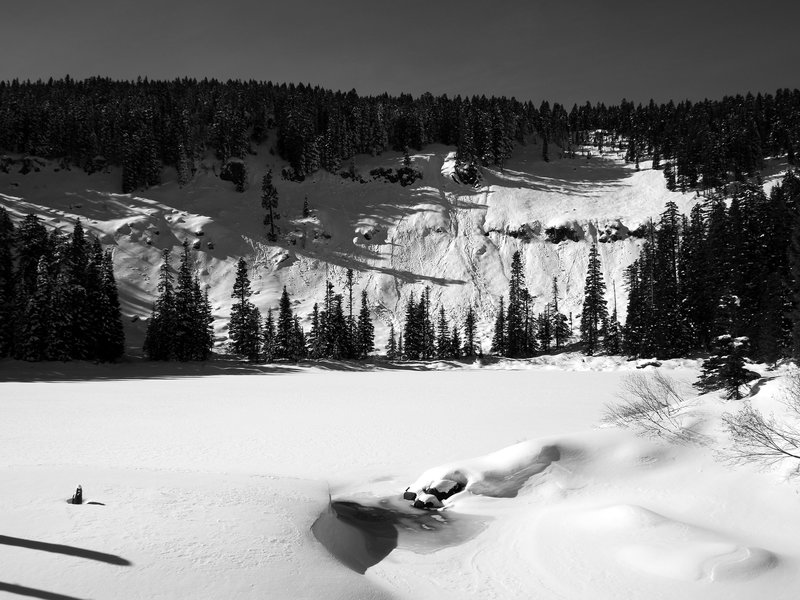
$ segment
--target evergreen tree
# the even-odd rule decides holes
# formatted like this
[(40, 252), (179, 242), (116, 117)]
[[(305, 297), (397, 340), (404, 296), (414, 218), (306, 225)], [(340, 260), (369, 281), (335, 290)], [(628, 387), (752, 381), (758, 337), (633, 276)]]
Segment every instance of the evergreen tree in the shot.
[(669, 358), (678, 356), (684, 352), (685, 322), (681, 309), (678, 273), (680, 222), (677, 206), (674, 202), (668, 201), (655, 235), (653, 274), (654, 278), (652, 340), (657, 358)]
[(614, 288), (614, 302), (612, 314), (606, 330), (606, 335), (603, 344), (604, 349), (608, 354), (615, 355), (620, 354), (622, 348), (621, 329), (618, 319), (618, 316), (616, 300), (616, 292)]
[(433, 319), (431, 318), (430, 303), (430, 294), (431, 290), (429, 286), (426, 286), (422, 293), (418, 307), (419, 314), (418, 318), (421, 325), (422, 339), (422, 347), (421, 345), (422, 354), (421, 358), (428, 360), (432, 359), (436, 354), (435, 333)]
[(357, 329), (358, 333), (358, 350), (359, 358), (366, 358), (370, 353), (374, 351), (374, 327), (371, 320), (366, 290), (362, 290), (361, 301), (361, 307), (358, 319)]
[(69, 361), (72, 357), (82, 360), (89, 358), (89, 345), (84, 337), (75, 338), (76, 330), (83, 337), (84, 331), (74, 327), (75, 317), (75, 308), (74, 304), (75, 290), (67, 272), (61, 271), (54, 277), (50, 277), (50, 291), (46, 310), (49, 317), (43, 360)]
[(724, 390), (725, 398), (729, 400), (738, 400), (743, 397), (742, 389), (749, 381), (758, 378), (757, 374), (745, 368), (745, 356), (749, 340), (745, 337), (733, 338), (728, 334), (717, 337), (714, 341), (715, 354), (704, 361), (699, 378), (694, 384), (701, 392), (706, 393), (719, 389)]
[(297, 362), (307, 357), (307, 345), (304, 331), (301, 326), (299, 316), (295, 315), (293, 318), (293, 324), (290, 357), (292, 361)]
[(525, 356), (533, 356), (539, 349), (537, 338), (538, 332), (538, 319), (532, 312), (533, 295), (532, 297), (527, 289), (523, 290), (524, 312), (524, 322)]
[(506, 331), (505, 338), (505, 355), (513, 357), (524, 357), (527, 344), (525, 337), (525, 299), (527, 295), (527, 291), (525, 287), (523, 266), (520, 251), (515, 251), (512, 257), (511, 270), (511, 276), (509, 282), (509, 298), (505, 324)]
[[(199, 279), (196, 275), (193, 282), (194, 305), (197, 306), (194, 321), (194, 330), (193, 337), (194, 343), (192, 360), (199, 360), (203, 361), (207, 360), (214, 345), (213, 316), (207, 289), (201, 290)], [(253, 315), (255, 319), (261, 315)]]
[(273, 242), (277, 241), (276, 226), (276, 221), (280, 218), (277, 212), (278, 202), (278, 193), (272, 182), (272, 171), (270, 168), (262, 179), (262, 191), (261, 196), (262, 206), (266, 212), (264, 219), (264, 224), (269, 227), (270, 231), (267, 235), (269, 241)]
[(537, 320), (537, 339), (541, 352), (546, 353), (550, 352), (551, 342), (553, 339), (553, 331), (552, 326), (553, 320), (550, 311), (550, 305), (546, 305), (543, 313), (540, 314)]
[(319, 359), (325, 357), (324, 337), (322, 329), (322, 325), (318, 303), (315, 303), (312, 310), (311, 319), (311, 328), (307, 339), (309, 350), (309, 357), (313, 359)]
[(726, 322), (728, 314), (720, 315), (720, 308), (726, 304), (719, 301), (723, 297), (732, 295), (732, 276), (733, 266), (731, 262), (732, 250), (729, 238), (731, 226), (727, 223), (729, 215), (724, 200), (720, 197), (714, 197), (708, 208), (708, 212), (703, 253), (703, 285), (707, 287), (709, 291), (707, 308), (708, 312), (706, 317), (709, 331), (708, 336), (709, 342), (720, 335), (731, 334), (730, 325)]
[(46, 229), (38, 216), (29, 213), (23, 220), (16, 232), (17, 270), (16, 276), (17, 282), (17, 295), (22, 298), (32, 295), (36, 288), (39, 261), (43, 256), (48, 255), (52, 252), (51, 244)]
[(276, 355), (276, 332), (275, 321), (273, 317), (273, 309), (269, 308), (264, 324), (263, 335), (262, 354), (266, 363), (274, 362)]
[(451, 349), (450, 328), (445, 314), (444, 307), (440, 306), (438, 322), (437, 323), (436, 346), (436, 357), (439, 359), (445, 359), (450, 357)]
[(462, 354), (462, 344), (461, 337), (458, 326), (455, 324), (453, 324), (452, 331), (450, 335), (450, 349), (449, 354), (451, 358), (457, 359), (461, 358)]
[[(60, 315), (62, 322), (69, 321), (71, 332), (62, 334), (72, 341), (68, 343), (70, 348), (67, 354), (76, 359), (82, 360), (89, 359), (95, 346), (94, 336), (96, 332), (98, 315), (90, 302), (87, 286), (90, 280), (89, 257), (89, 247), (79, 218), (74, 226), (72, 235), (66, 249), (65, 274), (63, 278), (56, 277), (56, 285), (59, 289)], [(93, 284), (99, 285), (97, 274), (93, 264)]]
[(655, 297), (657, 293), (657, 283), (654, 275), (655, 255), (655, 227), (649, 222), (647, 237), (642, 247), (639, 258), (625, 271), (629, 290), (628, 315), (624, 331), (623, 340), (625, 351), (630, 354), (642, 356), (654, 356), (656, 349), (654, 332), (655, 314)]
[(201, 308), (198, 301), (191, 261), (191, 254), (188, 242), (184, 241), (183, 250), (175, 284), (174, 310), (175, 325), (173, 330), (169, 332), (172, 337), (172, 346), (176, 359), (182, 361), (198, 360), (199, 348), (200, 344), (198, 328)]
[(15, 350), (15, 358), (28, 361), (38, 361), (45, 360), (48, 356), (48, 340), (52, 324), (51, 303), (51, 283), (45, 257), (41, 257), (39, 261), (35, 286), (26, 303), (24, 313), (24, 320), (22, 321)]
[(295, 327), (294, 318), (289, 295), (285, 286), (280, 299), (276, 326), (275, 343), (275, 357), (279, 359), (292, 359), (294, 354), (295, 346), (294, 347)]
[(590, 249), (581, 322), (581, 338), (587, 354), (594, 354), (599, 348), (601, 333), (605, 328), (608, 315), (605, 297), (605, 285), (602, 274), (599, 256), (596, 243), (593, 243)]
[(192, 180), (194, 168), (193, 162), (190, 158), (183, 143), (179, 143), (178, 148), (177, 174), (178, 178), (178, 183), (181, 188), (186, 185)]
[(616, 310), (612, 313), (612, 318), (608, 325), (606, 335), (603, 341), (604, 350), (609, 354), (616, 355), (620, 354), (622, 346), (621, 333), (621, 328), (617, 318)]
[(143, 347), (144, 354), (151, 360), (170, 360), (175, 357), (174, 334), (177, 325), (176, 304), (175, 294), (172, 274), (170, 268), (170, 248), (165, 248), (162, 252), (162, 265), (159, 272), (158, 292), (159, 296), (156, 300), (148, 326)]
[(676, 191), (677, 187), (676, 177), (674, 169), (671, 161), (667, 161), (664, 166), (664, 175), (666, 179), (666, 186), (668, 190), (672, 191)]
[(495, 321), (493, 337), (490, 351), (494, 354), (501, 356), (507, 356), (506, 329), (504, 303), (503, 296), (500, 299), (500, 307)]
[(466, 357), (471, 357), (475, 356), (477, 352), (476, 347), (477, 325), (475, 314), (472, 306), (470, 305), (467, 311), (464, 322), (464, 342), (463, 355)]
[(261, 320), (260, 311), (248, 300), (252, 294), (245, 260), (241, 257), (237, 264), (237, 270), (232, 292), (232, 296), (235, 300), (231, 308), (231, 314), (229, 323), (228, 334), (231, 341), (231, 349), (238, 354), (245, 355), (250, 362), (257, 361), (260, 356), (261, 336)]
[(0, 205), (0, 358), (8, 356), (12, 353), (13, 346), (15, 287), (13, 261), (15, 246), (15, 228), (5, 208)]
[(98, 331), (95, 337), (96, 346), (94, 354), (97, 359), (104, 362), (112, 362), (117, 360), (124, 354), (125, 340), (118, 291), (114, 270), (112, 254), (110, 250), (103, 252), (99, 242), (96, 238), (94, 242), (93, 260), (100, 275), (100, 288), (98, 298), (99, 308), (96, 312), (98, 316)]
[(403, 337), (405, 343), (404, 356), (410, 360), (416, 360), (422, 357), (422, 328), (421, 324), (418, 320), (418, 309), (415, 301), (413, 292), (411, 292), (407, 301), (406, 306), (404, 329)]
[(788, 250), (788, 269), (787, 286), (790, 292), (791, 306), (789, 317), (792, 332), (791, 353), (793, 358), (800, 359), (800, 179), (795, 172), (791, 172), (784, 179), (782, 187), (786, 196), (786, 203), (790, 207), (792, 218), (792, 226), (790, 236), (790, 242)]
[[(347, 328), (348, 337), (354, 347), (358, 347), (357, 339), (356, 322), (353, 311), (354, 303), (353, 297), (354, 281), (354, 274), (352, 269), (348, 268), (346, 272), (346, 286), (348, 293), (348, 305)], [(355, 351), (354, 356), (350, 356), (347, 358), (353, 358), (359, 352)]]
[(344, 313), (343, 304), (343, 298), (341, 294), (336, 294), (333, 299), (332, 308), (327, 323), (327, 330), (330, 342), (330, 348), (328, 356), (336, 360), (351, 358), (353, 354), (347, 319)]
[(392, 360), (396, 360), (400, 355), (398, 348), (395, 331), (394, 324), (390, 322), (390, 328), (389, 337), (387, 343), (385, 347), (387, 359)]
[(333, 356), (334, 348), (336, 340), (333, 338), (337, 334), (333, 327), (335, 297), (334, 288), (330, 281), (326, 281), (326, 289), (323, 307), (320, 317), (321, 352), (320, 356), (329, 358)]
[(705, 254), (706, 237), (705, 224), (701, 206), (697, 204), (692, 208), (690, 216), (683, 229), (679, 266), (680, 288), (680, 301), (685, 322), (687, 342), (685, 347), (697, 347), (708, 349), (711, 342), (711, 321), (713, 314), (712, 290), (706, 281), (706, 270), (707, 266)]
[(569, 323), (567, 317), (559, 311), (558, 298), (559, 292), (556, 278), (554, 276), (552, 290), (553, 298), (551, 304), (551, 325), (553, 341), (557, 350), (561, 349), (565, 342), (569, 340), (571, 333)]

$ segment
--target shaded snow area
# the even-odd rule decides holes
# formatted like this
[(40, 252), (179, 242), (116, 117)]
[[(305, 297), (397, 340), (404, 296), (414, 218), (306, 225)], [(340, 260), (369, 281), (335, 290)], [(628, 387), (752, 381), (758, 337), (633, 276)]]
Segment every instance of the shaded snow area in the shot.
[[(609, 302), (613, 302), (614, 280), (621, 317), (625, 314), (623, 271), (638, 255), (641, 238), (630, 235), (651, 217), (656, 219), (670, 199), (687, 213), (697, 196), (667, 191), (662, 172), (625, 164), (618, 154), (541, 161), (541, 142), (519, 147), (503, 171), (485, 168), (480, 188), (459, 184), (453, 178), (453, 148), (434, 145), (412, 156), (412, 164), (424, 177), (406, 188), (368, 175), (375, 168), (400, 168), (403, 155), (391, 151), (376, 157), (358, 156), (354, 164), (364, 183), (321, 171), (298, 183), (280, 179), (283, 162), (268, 153), (269, 142), (248, 158), (249, 188), (237, 194), (232, 183), (218, 179), (219, 165), (209, 159), (200, 163), (193, 181), (181, 188), (170, 170), (165, 171), (163, 184), (140, 192), (119, 195), (120, 170), (87, 175), (79, 169), (63, 170), (54, 161), (27, 175), (0, 172), (0, 202), (17, 221), (30, 212), (41, 215), (49, 226), (70, 230), (79, 217), (85, 228), (113, 249), (129, 346), (135, 351), (141, 344), (145, 325), (154, 301), (161, 248), (173, 247), (176, 263), (181, 241), (187, 240), (197, 250), (196, 267), (202, 283), (210, 287), (218, 342), (225, 340), (236, 261), (241, 256), (248, 260), (254, 292), (253, 301), (262, 311), (275, 306), (285, 284), (306, 327), (313, 303), (323, 300), (325, 278), (330, 278), (339, 292), (343, 291), (347, 267), (355, 270), (356, 295), (365, 288), (375, 311), (377, 346), (383, 348), (390, 323), (400, 329), (408, 296), (431, 284), (433, 306), (443, 305), (449, 317), (461, 323), (469, 303), (475, 307), (485, 352), (501, 295), (506, 295), (512, 254), (520, 249), (536, 313), (550, 301), (553, 277), (559, 283), (561, 312), (572, 313), (577, 331), (590, 242), (598, 240)], [(279, 194), (280, 232), (278, 244), (267, 244), (260, 197), (261, 178), (270, 165)], [(303, 218), (303, 204), (307, 198), (311, 213)]]
[[(273, 367), (256, 374), (213, 375), (207, 366), (183, 366), (182, 376), (129, 363), (106, 368), (102, 380), (79, 381), (85, 365), (58, 365), (58, 372), (20, 369), (0, 382), (0, 481), (0, 591), (47, 598), (222, 598), (569, 599), (592, 600), (795, 599), (800, 589), (798, 484), (785, 478), (794, 465), (779, 464), (765, 471), (719, 460), (729, 442), (719, 417), (744, 405), (686, 391), (680, 418), (693, 424), (703, 444), (677, 444), (598, 424), (630, 373), (652, 373), (653, 367), (617, 359), (567, 355), (551, 361), (506, 361), (487, 368), (436, 363), (433, 370), (382, 370), (355, 372), (317, 368)], [(764, 372), (751, 403), (758, 410), (778, 411), (782, 375)], [(691, 382), (699, 372), (694, 361), (667, 361), (660, 370), (680, 382)], [(439, 504), (437, 510), (416, 510), (408, 498), (418, 496)], [(66, 503), (78, 484), (83, 485), (84, 505)]]

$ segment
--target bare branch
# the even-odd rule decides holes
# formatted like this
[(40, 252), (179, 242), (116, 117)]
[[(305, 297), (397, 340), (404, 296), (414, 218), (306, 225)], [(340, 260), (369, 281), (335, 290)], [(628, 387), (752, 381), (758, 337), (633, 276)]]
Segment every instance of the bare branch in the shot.
[(723, 415), (722, 419), (727, 428), (733, 443), (732, 447), (727, 454), (727, 458), (736, 462), (758, 463), (766, 465), (772, 464), (788, 458), (800, 460), (800, 428), (797, 424), (800, 420), (800, 371), (794, 370), (784, 379), (786, 391), (782, 402), (787, 409), (786, 418), (780, 421), (773, 415), (765, 416), (748, 403), (737, 413)]
[(685, 400), (680, 383), (657, 370), (651, 374), (633, 373), (623, 380), (621, 393), (617, 395), (619, 403), (606, 405), (603, 422), (621, 427), (637, 429), (643, 435), (654, 436), (679, 442), (699, 441), (699, 435), (683, 426), (678, 413)]

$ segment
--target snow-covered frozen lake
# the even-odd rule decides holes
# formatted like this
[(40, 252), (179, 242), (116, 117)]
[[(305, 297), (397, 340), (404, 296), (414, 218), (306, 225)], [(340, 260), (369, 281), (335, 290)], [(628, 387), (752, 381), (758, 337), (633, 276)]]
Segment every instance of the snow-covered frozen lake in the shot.
[[(626, 370), (473, 369), (354, 372), (316, 368), (270, 374), (134, 378), (123, 364), (116, 377), (96, 381), (0, 382), (0, 591), (46, 598), (514, 598), (649, 598), (661, 590), (663, 598), (748, 598), (768, 589), (779, 595), (796, 584), (797, 545), (775, 521), (797, 501), (790, 490), (769, 484), (763, 493), (752, 489), (756, 473), (743, 478), (701, 457), (678, 468), (680, 450), (668, 452), (630, 434), (596, 429), (604, 404), (613, 400)], [(329, 499), (370, 503), (381, 497), (397, 497), (428, 468), (490, 454), (523, 441), (556, 437), (561, 458), (512, 498), (469, 496), (451, 510), (480, 519), (482, 528), (454, 544), (439, 543), (437, 532), (404, 547), (402, 536), (396, 550), (362, 575), (343, 567), (313, 536), (310, 525), (328, 508)], [(766, 501), (774, 514), (746, 524), (738, 521)], [(528, 452), (524, 444), (503, 459), (486, 459), (505, 467)], [(73, 506), (64, 501), (82, 484), (85, 501), (101, 503)], [(695, 373), (679, 367), (672, 374), (688, 381)], [(565, 579), (557, 590), (546, 574)], [(723, 562), (733, 575), (717, 579)], [(537, 539), (553, 542), (545, 548), (535, 546)]]

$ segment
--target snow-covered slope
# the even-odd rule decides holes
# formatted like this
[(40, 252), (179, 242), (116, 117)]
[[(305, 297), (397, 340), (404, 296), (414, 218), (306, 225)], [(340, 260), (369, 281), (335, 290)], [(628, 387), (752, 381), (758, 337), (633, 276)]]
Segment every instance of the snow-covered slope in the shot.
[[(625, 164), (616, 154), (542, 162), (539, 144), (520, 146), (503, 171), (485, 169), (483, 185), (476, 189), (452, 180), (453, 148), (434, 145), (412, 157), (414, 167), (423, 173), (423, 179), (408, 187), (380, 181), (361, 183), (322, 171), (300, 183), (282, 181), (278, 175), (283, 164), (263, 148), (259, 155), (249, 157), (250, 186), (246, 193), (235, 193), (233, 185), (216, 177), (220, 166), (210, 159), (202, 163), (193, 181), (182, 189), (168, 171), (162, 185), (135, 194), (118, 194), (119, 171), (87, 175), (79, 170), (60, 170), (53, 162), (30, 174), (0, 173), (0, 203), (17, 219), (30, 212), (42, 215), (50, 225), (70, 229), (77, 218), (104, 243), (113, 247), (130, 347), (140, 346), (145, 323), (152, 307), (161, 248), (174, 247), (176, 263), (180, 243), (186, 239), (197, 248), (197, 267), (202, 280), (210, 287), (219, 340), (224, 340), (236, 259), (242, 255), (250, 262), (255, 303), (263, 310), (276, 305), (282, 286), (286, 285), (303, 319), (323, 296), (325, 277), (329, 277), (341, 293), (347, 267), (355, 269), (357, 291), (366, 288), (375, 308), (378, 346), (382, 348), (389, 322), (400, 326), (407, 297), (431, 284), (433, 303), (442, 303), (452, 318), (461, 319), (469, 302), (477, 307), (481, 331), (487, 340), (501, 295), (506, 295), (512, 253), (521, 250), (528, 285), (535, 298), (534, 311), (540, 311), (551, 298), (553, 276), (559, 282), (561, 311), (579, 315), (590, 241), (609, 240), (599, 246), (611, 303), (615, 287), (621, 318), (626, 314), (621, 273), (636, 258), (641, 241), (625, 234), (658, 215), (670, 199), (687, 212), (696, 195), (668, 192), (661, 172)], [(261, 177), (269, 164), (273, 168), (280, 197), (280, 243), (266, 244), (260, 195)], [(366, 180), (374, 167), (401, 167), (402, 157), (395, 152), (376, 157), (359, 156), (354, 164)], [(582, 241), (549, 242), (544, 230), (561, 224), (571, 227)], [(302, 219), (303, 199), (307, 198), (313, 215)]]

